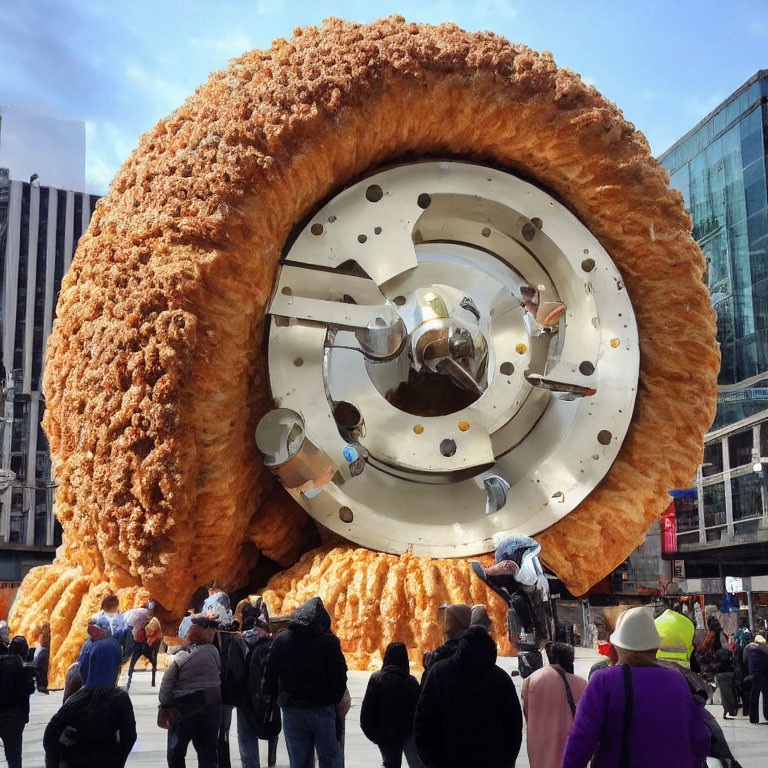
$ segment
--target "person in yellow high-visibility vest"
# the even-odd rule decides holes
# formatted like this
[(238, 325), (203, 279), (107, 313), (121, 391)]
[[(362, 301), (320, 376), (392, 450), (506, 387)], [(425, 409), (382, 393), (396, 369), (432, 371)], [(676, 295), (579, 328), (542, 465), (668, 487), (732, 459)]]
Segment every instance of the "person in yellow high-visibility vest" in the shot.
[(657, 658), (673, 661), (685, 667), (690, 669), (690, 660), (693, 649), (693, 641), (695, 629), (693, 624), (687, 617), (673, 610), (667, 609), (654, 622), (661, 639), (660, 647), (657, 653)]

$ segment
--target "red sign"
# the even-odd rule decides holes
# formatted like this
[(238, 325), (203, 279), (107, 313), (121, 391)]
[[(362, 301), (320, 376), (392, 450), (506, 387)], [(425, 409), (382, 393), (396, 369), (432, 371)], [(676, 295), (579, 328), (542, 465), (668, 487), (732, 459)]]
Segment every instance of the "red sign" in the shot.
[(677, 527), (674, 500), (661, 517), (662, 545), (662, 553), (673, 553), (677, 552), (677, 543), (676, 539), (677, 531)]

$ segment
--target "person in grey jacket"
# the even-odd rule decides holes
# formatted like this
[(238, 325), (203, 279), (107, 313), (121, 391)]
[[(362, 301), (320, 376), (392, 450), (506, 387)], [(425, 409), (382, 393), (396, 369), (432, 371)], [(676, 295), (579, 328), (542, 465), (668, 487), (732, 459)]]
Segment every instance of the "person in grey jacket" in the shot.
[(179, 711), (168, 732), (167, 756), (168, 768), (185, 768), (185, 758), (190, 740), (197, 754), (199, 768), (217, 768), (217, 745), (218, 727), (221, 710), (221, 662), (218, 650), (212, 643), (215, 631), (208, 627), (208, 620), (202, 619), (192, 625), (184, 637), (184, 645), (175, 653), (173, 661), (164, 674), (159, 693), (160, 708), (172, 708)]

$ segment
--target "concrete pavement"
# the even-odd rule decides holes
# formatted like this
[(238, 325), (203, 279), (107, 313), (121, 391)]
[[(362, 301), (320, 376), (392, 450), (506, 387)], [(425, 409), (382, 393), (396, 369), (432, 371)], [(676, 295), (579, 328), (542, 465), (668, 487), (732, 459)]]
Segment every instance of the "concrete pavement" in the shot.
[[(128, 768), (152, 767), (162, 768), (166, 765), (165, 756), (166, 732), (156, 726), (157, 702), (157, 688), (150, 688), (150, 672), (136, 670), (130, 693), (137, 719), (138, 740), (127, 763)], [(768, 764), (768, 723), (753, 726), (743, 717), (730, 721), (722, 721), (722, 708), (715, 704), (710, 709), (718, 719), (735, 754), (745, 768), (765, 768)], [(370, 673), (364, 672), (349, 672), (349, 687), (352, 698), (352, 708), (347, 718), (346, 733), (346, 768), (373, 768), (381, 763), (378, 749), (365, 738), (359, 726), (360, 707)], [(42, 737), (47, 722), (61, 704), (62, 694), (60, 690), (47, 696), (36, 693), (32, 698), (30, 722), (24, 731), (24, 768), (44, 768)], [(577, 649), (576, 673), (586, 677), (589, 667), (598, 659), (596, 652)], [(241, 768), (237, 744), (235, 713), (230, 734), (233, 768)], [(277, 768), (290, 768), (284, 741), (281, 736), (278, 752)], [(529, 768), (524, 742), (516, 768)], [(516, 660), (503, 658), (498, 663), (509, 670), (516, 668)], [(194, 766), (198, 763), (190, 745), (187, 765)], [(261, 742), (261, 765), (266, 766), (266, 742)], [(0, 766), (7, 766), (4, 756), (0, 755)], [(515, 681), (519, 693), (521, 682), (518, 676)], [(123, 673), (120, 683), (124, 685), (127, 677)]]

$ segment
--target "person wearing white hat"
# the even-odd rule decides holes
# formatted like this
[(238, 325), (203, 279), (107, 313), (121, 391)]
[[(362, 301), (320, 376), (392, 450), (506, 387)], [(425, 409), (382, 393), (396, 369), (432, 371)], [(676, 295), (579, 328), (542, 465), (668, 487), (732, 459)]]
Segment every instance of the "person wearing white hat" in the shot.
[(578, 706), (573, 727), (566, 744), (562, 768), (586, 768), (591, 759), (593, 768), (628, 768), (632, 766), (652, 766), (656, 768), (694, 768), (702, 765), (709, 752), (710, 732), (683, 676), (678, 672), (658, 666), (654, 658), (661, 642), (650, 609), (641, 607), (627, 610), (620, 615), (610, 641), (617, 650), (619, 664), (600, 671), (589, 684)]

